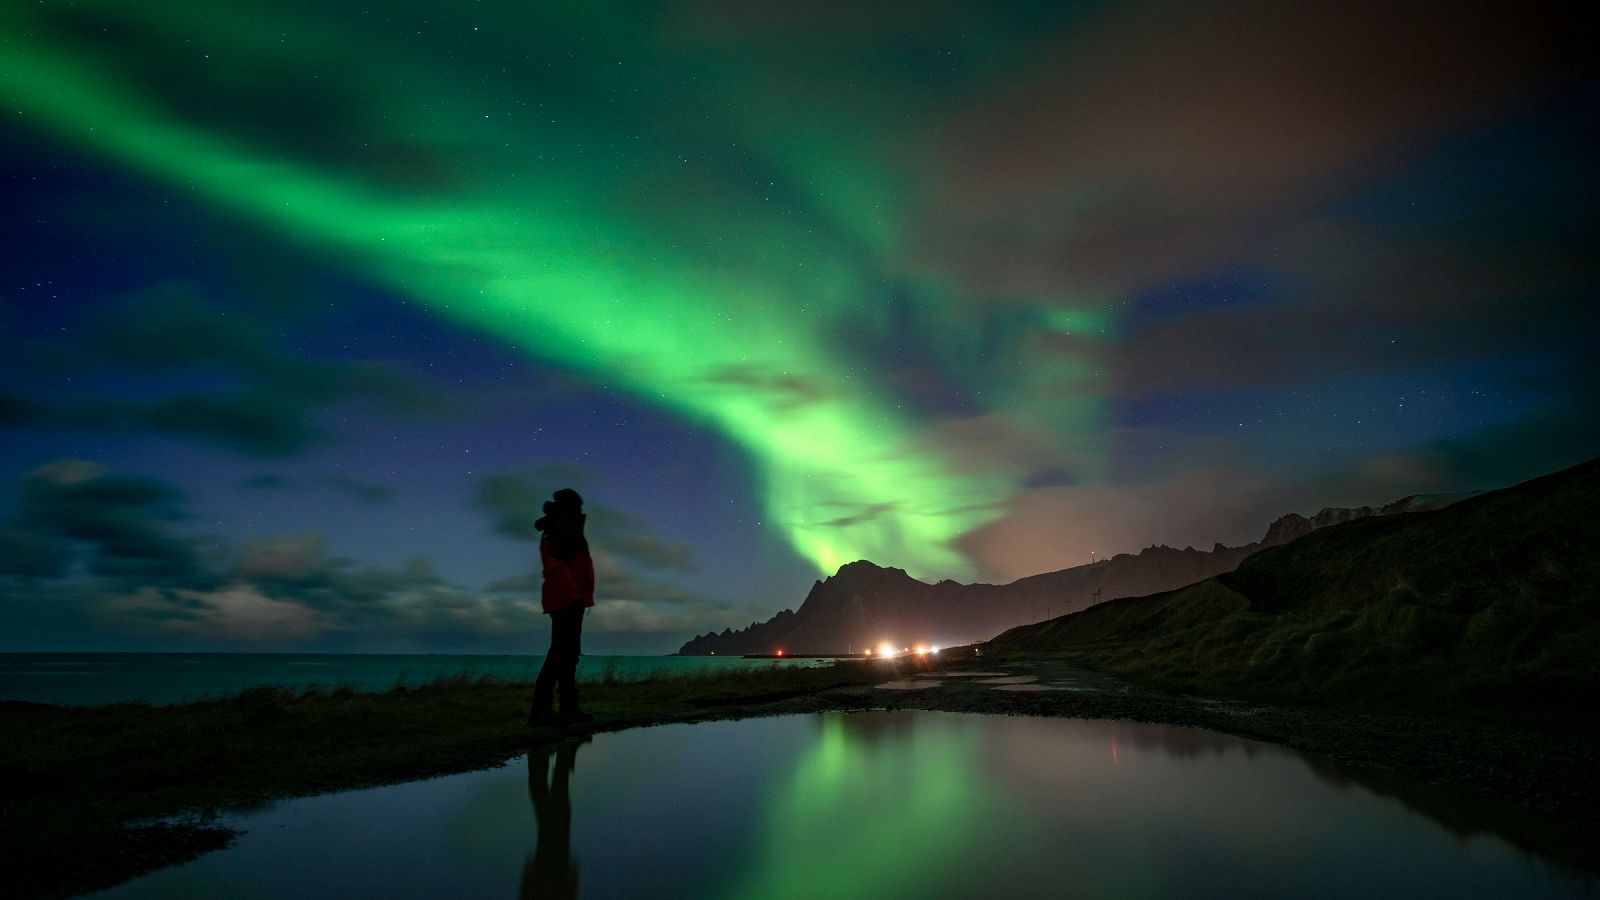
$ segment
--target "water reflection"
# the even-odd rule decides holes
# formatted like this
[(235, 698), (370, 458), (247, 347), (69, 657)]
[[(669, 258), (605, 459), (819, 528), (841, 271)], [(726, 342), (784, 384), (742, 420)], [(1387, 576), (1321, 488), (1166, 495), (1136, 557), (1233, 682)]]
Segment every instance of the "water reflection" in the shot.
[(540, 897), (744, 898), (871, 897), (878, 900), (943, 898), (1278, 896), (1367, 898), (1372, 896), (1567, 897), (1595, 890), (1581, 868), (1599, 855), (1550, 823), (1519, 823), (1502, 805), (1304, 756), (1283, 748), (1190, 729), (1113, 722), (919, 712), (862, 712), (664, 726), (594, 736), (592, 741), (537, 748), (506, 768), (287, 802), (233, 819), (246, 833), (234, 848), (149, 876), (110, 892), (119, 897)]
[(817, 735), (787, 775), (781, 775), (764, 799), (755, 851), (737, 865), (742, 874), (728, 882), (727, 898), (785, 898), (867, 896), (880, 898), (940, 896), (943, 864), (973, 842), (975, 829), (983, 829), (989, 804), (969, 763), (982, 738), (975, 730), (941, 728), (939, 723), (905, 714), (828, 714), (817, 717)]
[(571, 806), (569, 784), (579, 746), (593, 740), (587, 737), (563, 742), (556, 746), (540, 745), (527, 753), (528, 790), (537, 828), (535, 850), (525, 859), (518, 896), (524, 900), (575, 900), (578, 896), (579, 877), (578, 868), (571, 851)]
[(1584, 873), (1583, 884), (1595, 885), (1600, 872), (1600, 847), (1595, 840), (1574, 830), (1562, 828), (1542, 813), (1510, 803), (1488, 800), (1469, 792), (1411, 779), (1387, 769), (1347, 767), (1332, 761), (1311, 757), (1305, 761), (1320, 781), (1340, 789), (1359, 788), (1395, 801), (1424, 816), (1453, 835), (1463, 845), (1483, 836), (1501, 839), (1525, 853)]
[[(1490, 837), (1501, 839), (1524, 852), (1593, 875), (1600, 875), (1600, 851), (1593, 839), (1558, 824), (1547, 816), (1515, 804), (1457, 788), (1420, 781), (1389, 769), (1347, 766), (1329, 758), (1300, 753), (1278, 746), (1211, 731), (1121, 722), (1104, 722), (1113, 763), (1118, 760), (1118, 745), (1159, 752), (1176, 760), (1223, 759), (1231, 754), (1241, 754), (1249, 761), (1263, 754), (1297, 758), (1317, 780), (1341, 791), (1362, 790), (1393, 800), (1451, 833), (1463, 845), (1475, 838)], [(1031, 732), (1017, 738), (1025, 746), (1037, 743)], [(1023, 765), (1013, 771), (1039, 771), (1038, 765)]]

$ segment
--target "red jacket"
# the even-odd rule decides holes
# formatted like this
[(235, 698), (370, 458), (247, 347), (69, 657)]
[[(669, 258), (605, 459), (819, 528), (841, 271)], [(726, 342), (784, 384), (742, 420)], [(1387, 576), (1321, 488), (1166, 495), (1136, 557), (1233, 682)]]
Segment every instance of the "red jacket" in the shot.
[(548, 614), (577, 606), (586, 608), (594, 605), (595, 574), (592, 559), (587, 553), (582, 553), (571, 559), (561, 559), (551, 552), (548, 537), (540, 540), (540, 552), (543, 570), (541, 597), (543, 611)]

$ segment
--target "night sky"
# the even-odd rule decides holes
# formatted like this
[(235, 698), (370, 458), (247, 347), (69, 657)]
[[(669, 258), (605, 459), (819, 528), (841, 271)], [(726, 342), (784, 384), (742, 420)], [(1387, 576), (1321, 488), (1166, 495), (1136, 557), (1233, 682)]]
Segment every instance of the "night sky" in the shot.
[(669, 652), (694, 632), (740, 626), (799, 603), (813, 580), (861, 557), (925, 579), (1006, 581), (1148, 546), (1249, 542), (1282, 513), (1505, 485), (1600, 454), (1600, 306), (1596, 306), (1597, 82), (1577, 12), (1528, 4), (1222, 2), (1028, 5), (912, 3), (451, 4), (48, 0), (0, 8), (0, 179), (6, 200), (0, 273), (0, 650), (540, 651), (533, 517), (554, 488), (585, 494), (601, 586), (585, 635), (589, 652)]

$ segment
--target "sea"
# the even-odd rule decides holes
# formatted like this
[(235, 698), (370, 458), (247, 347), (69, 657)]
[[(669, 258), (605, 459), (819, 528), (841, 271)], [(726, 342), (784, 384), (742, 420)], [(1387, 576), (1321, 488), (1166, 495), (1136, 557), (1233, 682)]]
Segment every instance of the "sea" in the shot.
[[(25, 701), (65, 706), (79, 706), (140, 701), (161, 706), (224, 697), (252, 688), (267, 686), (294, 689), (350, 687), (359, 691), (384, 691), (401, 684), (413, 686), (446, 677), (463, 676), (532, 680), (543, 662), (543, 655), (353, 654), (226, 653), (0, 653), (0, 701)], [(820, 664), (827, 661), (752, 659), (732, 657), (587, 655), (580, 658), (579, 679), (602, 677), (608, 670), (623, 678), (651, 673), (759, 668)]]

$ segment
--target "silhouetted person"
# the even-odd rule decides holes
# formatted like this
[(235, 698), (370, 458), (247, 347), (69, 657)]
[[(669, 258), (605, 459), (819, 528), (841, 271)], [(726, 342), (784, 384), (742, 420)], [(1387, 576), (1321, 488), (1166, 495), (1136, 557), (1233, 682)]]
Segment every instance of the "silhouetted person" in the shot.
[(564, 742), (554, 750), (554, 768), (550, 765), (552, 750), (549, 746), (536, 746), (528, 752), (529, 792), (537, 824), (537, 835), (534, 853), (525, 859), (519, 894), (524, 900), (574, 900), (578, 895), (578, 871), (570, 850), (571, 807), (568, 787), (569, 775), (574, 769), (577, 747), (590, 739), (586, 737), (581, 740)]
[[(583, 532), (585, 521), (581, 495), (570, 489), (561, 489), (543, 507), (545, 515), (534, 524), (541, 533), (540, 552), (543, 570), (541, 597), (543, 611), (551, 617), (552, 631), (550, 647), (535, 684), (529, 719), (529, 725), (592, 721), (593, 717), (580, 711), (576, 677), (576, 670), (581, 650), (581, 631), (584, 612), (594, 604), (594, 567)], [(560, 692), (560, 717), (553, 715), (553, 698)]]

